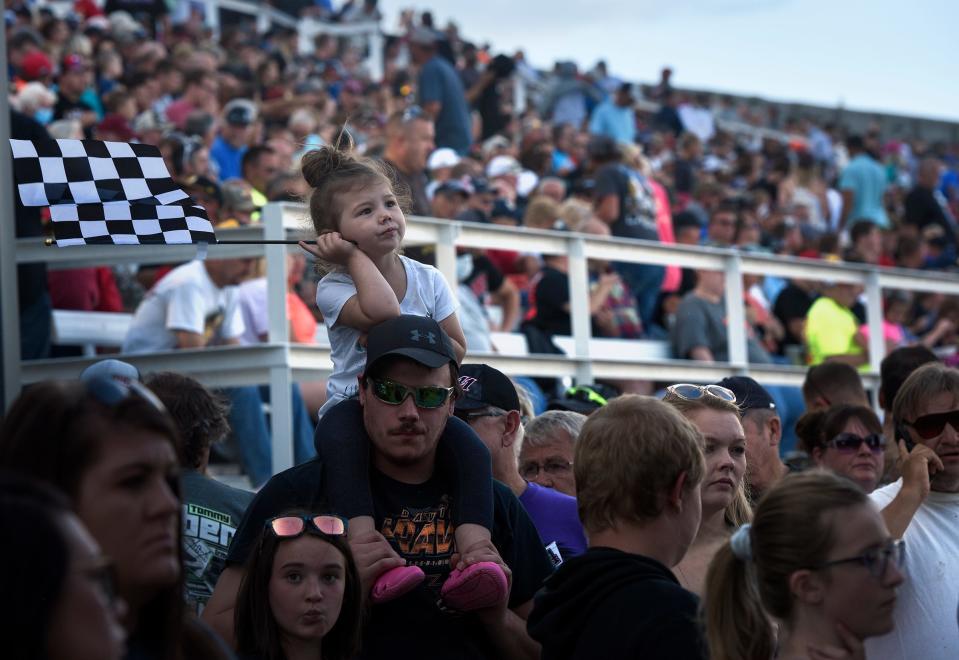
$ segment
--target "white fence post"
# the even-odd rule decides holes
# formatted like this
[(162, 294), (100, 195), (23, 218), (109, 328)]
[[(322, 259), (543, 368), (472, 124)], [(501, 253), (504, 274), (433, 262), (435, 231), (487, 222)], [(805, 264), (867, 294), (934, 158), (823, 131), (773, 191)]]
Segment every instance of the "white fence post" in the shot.
[[(294, 462), (292, 379), (289, 364), (289, 322), (286, 301), (286, 245), (265, 245), (267, 271), (267, 309), (269, 316), (268, 343), (286, 345), (286, 358), (281, 365), (271, 366), (269, 370), (272, 469), (274, 474), (293, 466)], [(285, 238), (283, 222), (283, 206), (278, 203), (270, 203), (263, 208), (264, 238), (268, 240), (281, 240)]]
[(748, 364), (746, 322), (744, 302), (741, 258), (737, 252), (725, 258), (727, 265), (725, 273), (725, 304), (727, 320), (728, 360), (735, 368), (746, 369)]
[(568, 262), (567, 275), (569, 283), (571, 328), (574, 341), (575, 355), (577, 362), (576, 372), (577, 384), (590, 384), (593, 380), (590, 353), (591, 320), (589, 297), (589, 281), (585, 245), (582, 237), (571, 237), (568, 241)]
[(458, 222), (450, 221), (439, 228), (436, 248), (436, 268), (443, 274), (455, 296), (458, 288), (456, 261), (456, 241), (460, 233), (460, 226)]
[(869, 353), (869, 363), (872, 371), (879, 373), (881, 362), (885, 355), (885, 340), (883, 330), (883, 305), (881, 285), (878, 271), (874, 266), (866, 276), (866, 303), (867, 325), (869, 329), (868, 347)]

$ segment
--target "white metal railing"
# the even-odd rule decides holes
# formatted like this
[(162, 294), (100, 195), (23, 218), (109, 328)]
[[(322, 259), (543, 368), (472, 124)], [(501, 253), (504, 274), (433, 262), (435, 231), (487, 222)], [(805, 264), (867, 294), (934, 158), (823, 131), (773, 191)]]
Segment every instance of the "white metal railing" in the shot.
[[(507, 249), (569, 256), (573, 354), (563, 356), (472, 354), (472, 359), (481, 360), (509, 374), (551, 377), (573, 377), (584, 383), (597, 378), (711, 382), (728, 375), (748, 373), (764, 384), (801, 385), (806, 370), (798, 367), (746, 364), (745, 310), (742, 304), (742, 274), (752, 274), (859, 283), (865, 287), (870, 338), (870, 372), (863, 375), (867, 386), (877, 386), (879, 365), (885, 351), (882, 329), (882, 289), (891, 288), (959, 295), (959, 276), (744, 253), (728, 249), (678, 246), (642, 241), (413, 217), (408, 219), (406, 244), (435, 244), (438, 267), (450, 283), (454, 282), (456, 247)], [(587, 260), (591, 258), (717, 270), (726, 273), (729, 363), (702, 363), (688, 360), (634, 359), (591, 356)], [(286, 299), (285, 251), (299, 248), (283, 245), (211, 245), (208, 258), (265, 255), (267, 263), (269, 318), (268, 343), (256, 346), (211, 348), (122, 357), (146, 371), (161, 369), (183, 371), (212, 386), (270, 383), (274, 411), (291, 410), (290, 382), (326, 377), (332, 369), (328, 347), (289, 344)], [(43, 247), (36, 238), (17, 240), (17, 263), (45, 261), (51, 269), (132, 262), (165, 263), (193, 259), (197, 253), (197, 246), (90, 246), (66, 248)], [(303, 234), (306, 208), (295, 204), (268, 204), (263, 211), (263, 224), (218, 232), (219, 238), (290, 238)], [(14, 387), (41, 379), (74, 377), (96, 358), (22, 362)], [(280, 470), (292, 464), (292, 442), (273, 444), (274, 470)], [(273, 438), (291, 438), (291, 415), (273, 414)], [(4, 318), (3, 327), (16, 320)]]

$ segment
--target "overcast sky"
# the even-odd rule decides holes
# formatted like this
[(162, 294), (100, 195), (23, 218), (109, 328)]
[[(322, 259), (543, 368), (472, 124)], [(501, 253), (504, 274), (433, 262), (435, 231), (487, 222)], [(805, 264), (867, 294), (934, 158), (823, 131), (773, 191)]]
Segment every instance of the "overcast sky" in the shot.
[(643, 82), (657, 81), (661, 67), (672, 66), (674, 84), (834, 107), (841, 103), (848, 109), (882, 111), (959, 121), (959, 42), (954, 34), (959, 22), (959, 0), (554, 0), (436, 0), (415, 4), (405, 0), (380, 0), (387, 28), (393, 31), (400, 8), (431, 9), (441, 26), (451, 19), (460, 25), (461, 33), (471, 40), (491, 43), (498, 52), (523, 48), (532, 64), (547, 68), (557, 59), (571, 59), (588, 68), (604, 57), (615, 75)]

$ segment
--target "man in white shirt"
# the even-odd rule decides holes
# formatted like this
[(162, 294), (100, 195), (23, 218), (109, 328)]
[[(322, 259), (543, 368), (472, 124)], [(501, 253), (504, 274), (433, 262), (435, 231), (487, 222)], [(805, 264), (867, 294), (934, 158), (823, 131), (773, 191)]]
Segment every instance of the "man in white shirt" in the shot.
[[(161, 279), (147, 294), (137, 309), (123, 345), (123, 353), (139, 353), (240, 344), (245, 326), (240, 306), (238, 285), (252, 273), (255, 258), (243, 259), (195, 260), (177, 267)], [(228, 388), (222, 391), (231, 400), (230, 423), (239, 447), (244, 468), (254, 486), (264, 483), (272, 474), (270, 434), (263, 410), (264, 392), (257, 386)], [(311, 423), (298, 388), (293, 386), (294, 455), (299, 463), (314, 456)]]
[(895, 628), (889, 634), (866, 641), (867, 658), (921, 658), (925, 660), (954, 660), (959, 657), (959, 629), (956, 618), (959, 604), (959, 371), (937, 363), (929, 363), (919, 368), (910, 375), (896, 395), (892, 408), (901, 454), (909, 453), (903, 464), (903, 478), (869, 495), (880, 506), (892, 536), (902, 536), (906, 542), (905, 572), (908, 578), (899, 591), (895, 614)]

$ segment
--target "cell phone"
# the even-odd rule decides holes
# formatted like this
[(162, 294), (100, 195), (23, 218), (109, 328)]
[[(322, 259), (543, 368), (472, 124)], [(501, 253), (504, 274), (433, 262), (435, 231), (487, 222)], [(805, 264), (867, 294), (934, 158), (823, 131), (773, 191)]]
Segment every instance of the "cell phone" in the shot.
[(908, 451), (910, 452), (914, 449), (915, 445), (910, 435), (902, 424), (898, 424), (895, 426), (895, 430), (897, 438), (901, 438), (904, 442)]

